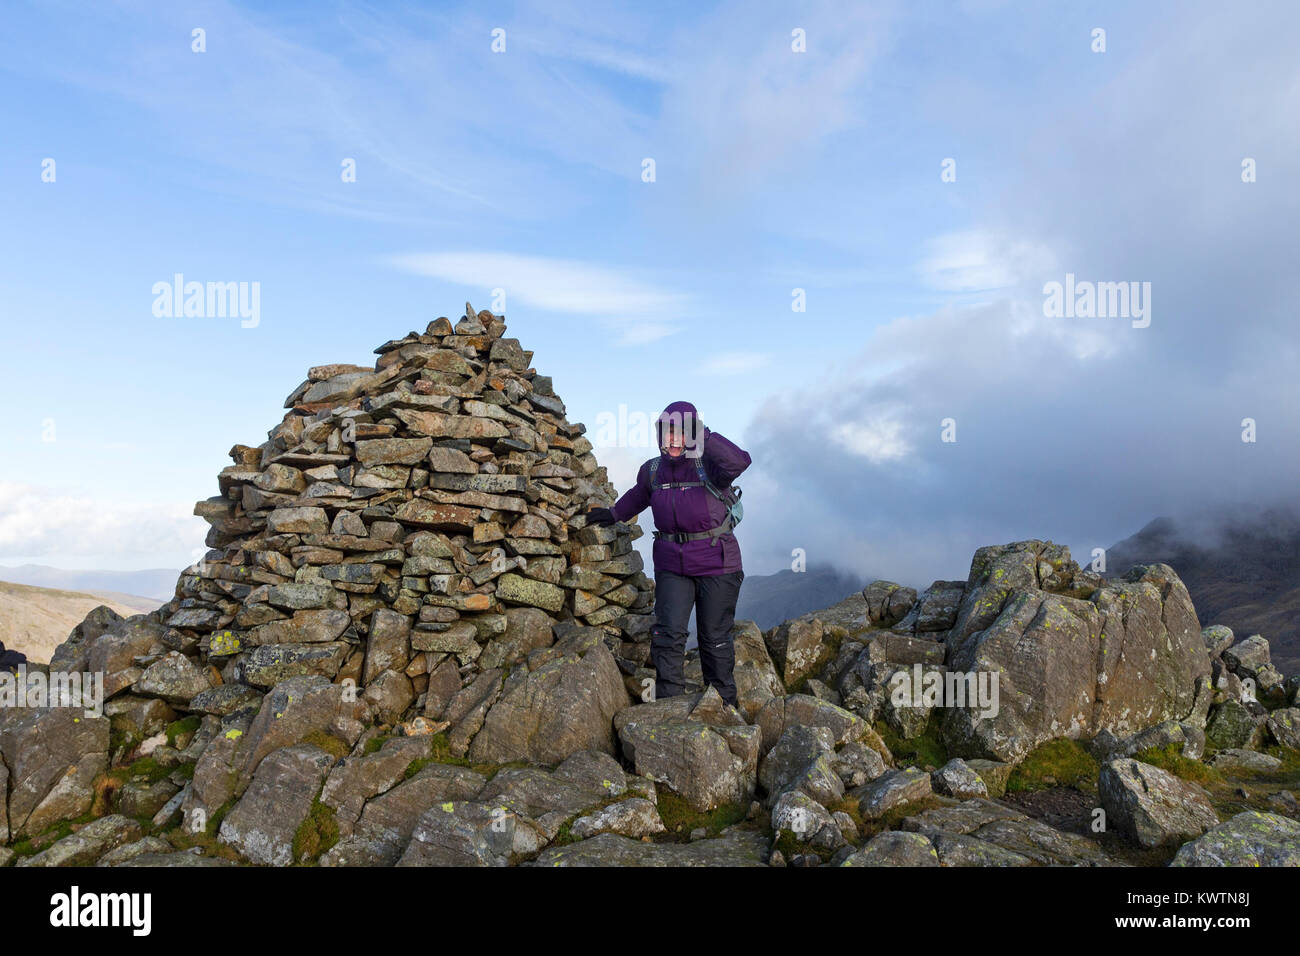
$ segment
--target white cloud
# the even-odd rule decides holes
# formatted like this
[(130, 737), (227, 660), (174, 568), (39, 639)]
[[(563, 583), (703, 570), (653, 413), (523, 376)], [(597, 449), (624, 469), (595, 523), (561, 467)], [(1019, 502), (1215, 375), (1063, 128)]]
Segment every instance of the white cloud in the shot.
[(672, 313), (683, 308), (685, 297), (642, 281), (625, 272), (574, 260), (491, 252), (432, 252), (396, 255), (389, 258), (389, 263), (405, 271), (490, 290), (503, 287), (508, 299), (540, 310), (615, 318)]
[[(873, 66), (892, 41), (895, 4), (850, 5), (825, 2), (801, 5), (797, 17), (781, 4), (724, 3), (689, 31), (682, 31), (672, 53), (677, 79), (664, 93), (662, 131), (671, 134), (675, 162), (706, 186), (697, 195), (746, 194), (823, 149), (827, 140), (862, 122), (861, 105)], [(794, 27), (804, 30), (807, 52), (793, 52), (791, 34)]]
[(923, 279), (933, 286), (944, 291), (965, 292), (1004, 289), (1053, 271), (1055, 258), (1050, 250), (1035, 242), (1013, 238), (990, 230), (976, 229), (949, 233), (933, 238), (927, 243), (928, 255), (918, 264), (917, 269)]
[(699, 367), (700, 373), (721, 374), (726, 375), (739, 374), (754, 371), (767, 365), (770, 360), (770, 355), (764, 353), (746, 352), (730, 352), (717, 355), (702, 363)]
[(678, 332), (678, 327), (666, 323), (638, 321), (623, 325), (622, 334), (616, 344), (623, 346), (643, 345)]
[(114, 562), (146, 555), (155, 564), (159, 555), (194, 558), (196, 549), (202, 549), (207, 523), (192, 514), (193, 503), (142, 501), (100, 497), (79, 489), (48, 489), (12, 482), (0, 482), (0, 560), (9, 562), (48, 558), (62, 565), (75, 565), (78, 559), (104, 560), (109, 555)]
[(903, 438), (903, 423), (884, 416), (877, 416), (863, 421), (841, 423), (831, 431), (831, 435), (842, 447), (854, 454), (867, 459), (874, 465), (905, 458), (912, 448)]

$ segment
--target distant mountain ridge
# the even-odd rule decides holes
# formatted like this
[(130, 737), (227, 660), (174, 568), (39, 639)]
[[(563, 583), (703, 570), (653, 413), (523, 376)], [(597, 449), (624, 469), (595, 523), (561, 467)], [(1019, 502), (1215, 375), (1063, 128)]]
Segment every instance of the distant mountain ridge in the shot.
[(832, 606), (854, 592), (863, 590), (867, 581), (855, 575), (828, 565), (817, 565), (799, 573), (788, 569), (769, 575), (746, 575), (737, 603), (736, 620), (753, 620), (763, 630), (809, 612)]
[(180, 569), (160, 568), (125, 571), (113, 571), (86, 569), (65, 569), (33, 564), (26, 564), (19, 566), (0, 566), (0, 581), (39, 587), (81, 592), (106, 591), (155, 599), (160, 603), (171, 599), (174, 595), (176, 582)]
[(1107, 576), (1121, 575), (1133, 564), (1165, 563), (1173, 567), (1187, 587), (1203, 625), (1222, 624), (1232, 628), (1239, 639), (1257, 633), (1269, 640), (1273, 661), (1285, 674), (1300, 670), (1300, 512), (1287, 508), (1275, 508), (1192, 523), (1160, 516), (1107, 551)]
[(107, 591), (85, 592), (40, 587), (0, 581), (0, 640), (8, 649), (24, 653), (34, 662), (47, 663), (54, 649), (67, 638), (70, 631), (80, 623), (91, 610), (105, 604), (124, 617), (148, 613), (156, 609), (162, 602), (147, 598)]

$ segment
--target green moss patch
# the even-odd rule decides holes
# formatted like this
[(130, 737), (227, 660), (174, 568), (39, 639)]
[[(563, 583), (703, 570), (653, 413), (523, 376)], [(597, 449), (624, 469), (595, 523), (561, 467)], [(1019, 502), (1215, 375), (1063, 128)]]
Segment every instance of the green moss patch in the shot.
[(190, 743), (201, 724), (201, 717), (197, 715), (191, 715), (168, 724), (165, 730), (168, 746), (178, 749), (184, 749)]
[(877, 720), (873, 726), (894, 758), (895, 766), (899, 768), (910, 767), (924, 768), (928, 766), (938, 769), (948, 762), (949, 755), (943, 742), (940, 730), (941, 713), (937, 710), (931, 713), (930, 718), (921, 734), (905, 741), (883, 720)]
[(693, 831), (702, 827), (706, 830), (708, 838), (717, 836), (722, 829), (745, 820), (750, 805), (737, 803), (723, 804), (711, 810), (702, 812), (693, 808), (687, 800), (665, 785), (657, 787), (659, 813), (667, 832), (660, 837), (669, 842), (686, 842)]
[(319, 729), (310, 733), (303, 738), (303, 742), (316, 746), (330, 754), (336, 761), (345, 757), (350, 753), (350, 748), (344, 741)]
[(1097, 790), (1100, 768), (1098, 762), (1076, 741), (1066, 738), (1059, 738), (1047, 742), (1034, 749), (1010, 774), (1006, 788), (1008, 792), (1031, 791), (1057, 786), (1071, 787), (1080, 791), (1091, 792)]
[(1183, 743), (1171, 743), (1163, 747), (1148, 748), (1134, 755), (1134, 759), (1167, 771), (1182, 779), (1205, 786), (1211, 785), (1222, 780), (1222, 775), (1213, 768), (1197, 760), (1183, 756)]
[(295, 834), (292, 845), (294, 860), (298, 862), (314, 862), (337, 843), (339, 839), (339, 828), (334, 810), (316, 799), (313, 803), (311, 809)]

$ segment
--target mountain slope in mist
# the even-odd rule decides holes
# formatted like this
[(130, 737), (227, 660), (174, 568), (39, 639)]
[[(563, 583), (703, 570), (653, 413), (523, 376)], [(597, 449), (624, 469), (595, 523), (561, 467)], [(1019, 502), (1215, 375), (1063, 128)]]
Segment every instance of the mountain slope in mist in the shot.
[(1173, 567), (1187, 587), (1202, 625), (1223, 624), (1233, 629), (1239, 639), (1258, 632), (1270, 642), (1273, 661), (1284, 674), (1300, 671), (1300, 514), (1290, 509), (1270, 509), (1256, 513), (1193, 521), (1161, 517), (1107, 550), (1107, 575), (1122, 575), (1132, 564), (1166, 563)]
[(768, 575), (746, 575), (737, 603), (736, 620), (754, 620), (762, 630), (809, 612), (825, 608), (837, 603), (855, 591), (859, 591), (866, 585), (866, 581), (850, 573), (825, 565), (811, 567), (802, 572), (787, 570)]

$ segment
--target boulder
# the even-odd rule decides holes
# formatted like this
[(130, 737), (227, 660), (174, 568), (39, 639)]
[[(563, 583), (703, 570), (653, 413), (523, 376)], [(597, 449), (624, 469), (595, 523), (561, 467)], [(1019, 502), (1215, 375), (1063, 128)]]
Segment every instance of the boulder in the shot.
[(786, 687), (794, 687), (812, 671), (822, 653), (825, 630), (821, 621), (815, 618), (789, 620), (766, 633), (765, 640)]
[(904, 587), (893, 582), (878, 580), (868, 585), (862, 593), (866, 606), (868, 622), (875, 626), (888, 627), (902, 620), (909, 612), (917, 600), (916, 589)]
[(1164, 564), (1134, 568), (1122, 579), (1091, 590), (1087, 601), (1061, 594), (1077, 570), (1066, 549), (1047, 543), (1031, 541), (977, 550), (955, 625), (946, 634), (949, 671), (998, 676), (997, 709), (949, 704), (944, 711), (943, 734), (950, 753), (1015, 762), (1041, 743), (1057, 737), (1090, 738), (1105, 730), (1124, 737), (1165, 720), (1184, 718), (1194, 710), (1199, 679), (1210, 674), (1209, 660), (1191, 599), (1177, 575)]
[(665, 828), (654, 803), (644, 798), (634, 797), (616, 803), (579, 818), (573, 822), (569, 832), (581, 841), (604, 831), (636, 839), (664, 832)]
[(1171, 865), (1176, 867), (1203, 866), (1293, 867), (1300, 866), (1300, 822), (1275, 814), (1249, 810), (1241, 812), (1180, 848)]
[(504, 762), (522, 760), (554, 766), (574, 752), (593, 749), (615, 753), (613, 716), (628, 705), (630, 700), (617, 666), (598, 629), (581, 628), (551, 647), (530, 655), (528, 668), (521, 666), (506, 679), (499, 698), (487, 710), (481, 730), (475, 735), (469, 749), (469, 758), (477, 762)]
[(608, 832), (568, 845), (544, 849), (529, 866), (541, 867), (593, 866), (680, 867), (742, 867), (765, 866), (768, 853), (768, 840), (760, 831), (731, 828), (715, 838), (699, 840), (688, 844), (662, 843), (646, 843)]
[(1100, 796), (1110, 824), (1143, 847), (1150, 848), (1180, 843), (1201, 835), (1219, 822), (1208, 795), (1200, 786), (1183, 780), (1159, 768), (1128, 758), (1110, 761), (1102, 767), (1099, 783)]
[(506, 866), (514, 857), (535, 853), (545, 845), (547, 838), (538, 826), (505, 801), (447, 801), (430, 808), (417, 821), (406, 849), (397, 866)]
[(73, 819), (89, 812), (94, 798), (93, 785), (95, 778), (107, 770), (110, 722), (107, 717), (87, 717), (81, 709), (58, 707), (49, 709), (29, 708), (0, 708), (0, 757), (7, 768), (9, 781), (7, 813), (11, 838), (36, 835), (61, 820)]
[(77, 867), (88, 866), (109, 852), (125, 844), (140, 839), (141, 827), (136, 821), (120, 814), (111, 814), (92, 821), (73, 833), (55, 842), (46, 849), (20, 861), (18, 866), (49, 867)]
[(294, 838), (308, 815), (334, 760), (327, 752), (311, 744), (298, 744), (273, 751), (259, 762), (254, 776), (244, 795), (222, 821), (218, 834), (219, 841), (235, 849), (252, 862), (267, 865), (285, 866), (294, 861)]
[(960, 758), (954, 758), (930, 775), (933, 792), (963, 800), (972, 798), (989, 796), (988, 788), (981, 776)]
[(1300, 750), (1300, 707), (1289, 707), (1271, 712), (1266, 719), (1266, 726), (1273, 739), (1279, 744), (1292, 750)]
[(383, 794), (367, 802), (351, 834), (326, 852), (319, 861), (321, 866), (391, 866), (398, 862), (405, 851), (419, 819), (433, 807), (448, 802), (473, 800), (487, 781), (484, 776), (468, 768), (442, 764), (431, 764)]
[(939, 855), (931, 841), (921, 834), (899, 831), (885, 831), (872, 838), (860, 849), (845, 859), (840, 865), (869, 867), (888, 866), (921, 867), (938, 867), (940, 863)]
[(757, 714), (770, 699), (785, 696), (785, 688), (769, 653), (761, 631), (752, 621), (739, 621), (733, 626), (732, 636), (735, 653), (734, 678), (737, 689), (737, 700), (739, 708), (747, 720), (753, 721)]
[(1263, 720), (1247, 704), (1234, 700), (1229, 700), (1213, 709), (1210, 714), (1205, 733), (1206, 743), (1216, 749), (1256, 749), (1263, 741)]
[(878, 818), (894, 808), (925, 799), (932, 794), (931, 775), (915, 768), (906, 768), (887, 772), (875, 780), (848, 792), (848, 796), (857, 800), (861, 816), (873, 819)]

